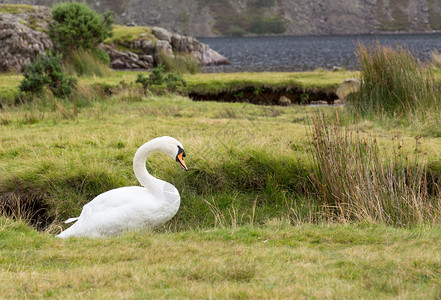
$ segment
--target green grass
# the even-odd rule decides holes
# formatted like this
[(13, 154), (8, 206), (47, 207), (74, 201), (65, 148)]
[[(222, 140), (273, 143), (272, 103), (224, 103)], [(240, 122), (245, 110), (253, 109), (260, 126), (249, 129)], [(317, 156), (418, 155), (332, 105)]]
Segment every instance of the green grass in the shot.
[(113, 29), (112, 31), (113, 35), (105, 40), (104, 43), (108, 44), (123, 45), (128, 45), (136, 39), (140, 39), (142, 34), (145, 34), (145, 39), (156, 41), (156, 39), (152, 33), (151, 28), (143, 26), (131, 26), (113, 25)]
[[(48, 99), (19, 106), (6, 106), (0, 113), (0, 203), (8, 205), (1, 210), (37, 206), (39, 212), (14, 213), (18, 219), (27, 217), (39, 225), (40, 233), (20, 221), (0, 217), (0, 294), (6, 298), (40, 298), (53, 296), (59, 298), (237, 298), (241, 299), (276, 298), (437, 298), (441, 291), (441, 264), (438, 243), (441, 232), (438, 224), (425, 220), (421, 222), (389, 222), (399, 227), (385, 226), (383, 220), (334, 218), (319, 200), (311, 175), (315, 167), (310, 118), (320, 112), (326, 113), (333, 120), (340, 118), (345, 129), (367, 138), (373, 134), (384, 151), (381, 159), (387, 160), (397, 147), (396, 136), (400, 136), (400, 152), (410, 157), (415, 149), (415, 136), (421, 133), (419, 128), (396, 125), (392, 127), (369, 120), (354, 120), (343, 107), (261, 106), (239, 103), (193, 102), (187, 97), (172, 95), (146, 96), (130, 86), (123, 87), (111, 96), (104, 96), (104, 86), (116, 87), (120, 81), (135, 82), (136, 73), (113, 71), (109, 77), (82, 77), (74, 98), (64, 100)], [(100, 193), (118, 187), (138, 184), (132, 170), (133, 154), (142, 143), (161, 135), (171, 135), (181, 141), (187, 153), (188, 172), (184, 172), (175, 162), (164, 155), (154, 153), (146, 164), (152, 174), (175, 185), (182, 196), (181, 208), (172, 220), (153, 232), (127, 233), (121, 237), (102, 240), (84, 239), (58, 240), (53, 237), (64, 225), (61, 221), (79, 214), (83, 205)], [(312, 73), (254, 73), (185, 75), (186, 80), (195, 86), (207, 85), (214, 89), (233, 89), (242, 84), (266, 84), (278, 87), (285, 81), (313, 88), (337, 85), (339, 73), (316, 72)], [(419, 140), (418, 153), (430, 174), (441, 179), (441, 139), (429, 134)], [(19, 83), (20, 75), (2, 75), (0, 89), (4, 95)], [(350, 161), (352, 153), (343, 151), (340, 155)], [(102, 89), (91, 90), (92, 85), (100, 85)]]
[(439, 95), (439, 82), (436, 80), (431, 67), (425, 66), (419, 61), (406, 49), (399, 47), (396, 50), (390, 47), (383, 47), (378, 44), (374, 46), (366, 47), (360, 44), (357, 52), (361, 69), (361, 81), (360, 92), (358, 96), (352, 97), (350, 102), (353, 106), (353, 110), (362, 115), (372, 115), (377, 117), (386, 116), (393, 118), (407, 118), (411, 123), (418, 119), (425, 119), (434, 113), (441, 104), (441, 98)]
[[(266, 73), (221, 73), (199, 74), (188, 74), (182, 75), (187, 82), (186, 92), (190, 93), (213, 94), (223, 92), (232, 92), (251, 87), (257, 90), (260, 88), (266, 88), (274, 90), (286, 90), (297, 88), (306, 92), (311, 91), (323, 91), (326, 93), (335, 92), (338, 87), (344, 79), (358, 76), (358, 72), (341, 71), (343, 72), (316, 71), (318, 72)], [(82, 84), (91, 86), (100, 85), (107, 88), (116, 87), (123, 81), (127, 84), (134, 83), (138, 72), (122, 71), (112, 71), (103, 77), (91, 76), (83, 76), (77, 80)], [(11, 104), (21, 79), (21, 75), (9, 74), (0, 74), (0, 99), (3, 99), (4, 104)]]
[(429, 228), (399, 229), (381, 226), (351, 225), (313, 225), (289, 226), (278, 220), (269, 221), (266, 225), (233, 228), (154, 233), (128, 233), (121, 237), (108, 239), (81, 239), (59, 240), (46, 233), (38, 233), (22, 223), (0, 218), (0, 292), (3, 298), (46, 298), (50, 297), (70, 299), (146, 298), (239, 299), (361, 298), (370, 299), (400, 298), (411, 299), (434, 299), (439, 297), (441, 292), (441, 256), (439, 250), (441, 231), (438, 227)]
[[(427, 171), (427, 166), (419, 151), (419, 144), (420, 136), (415, 138), (414, 155), (404, 154), (401, 145), (402, 141), (398, 136), (393, 138), (394, 142), (392, 149), (384, 149), (377, 143), (377, 139), (343, 127), (340, 122), (321, 115), (313, 118), (312, 133), (314, 160), (317, 167), (313, 168), (311, 177), (322, 205), (328, 210), (328, 214), (340, 222), (362, 221), (377, 222), (385, 224), (406, 225), (429, 223), (438, 224), (441, 220), (441, 208), (439, 200), (441, 196), (439, 182), (433, 182)], [(435, 190), (429, 187), (436, 186)]]
[(35, 10), (33, 6), (32, 5), (16, 4), (0, 4), (0, 13), (9, 14), (28, 13), (33, 13)]
[(175, 55), (174, 57), (170, 57), (169, 55), (164, 52), (163, 51), (160, 55), (161, 64), (163, 64), (165, 68), (165, 71), (170, 72), (181, 74), (189, 73), (192, 74), (196, 74), (200, 72), (202, 67), (198, 60), (194, 57), (188, 54), (180, 55)]
[(357, 52), (360, 68), (360, 77), (361, 81), (360, 92), (348, 99), (348, 109), (357, 118), (374, 120), (381, 123), (386, 127), (393, 126), (406, 126), (420, 129), (421, 134), (426, 135), (441, 136), (441, 127), (439, 126), (441, 117), (440, 110), (441, 103), (440, 90), (440, 71), (436, 66), (436, 53), (433, 53), (432, 62), (424, 64), (415, 58), (410, 51), (400, 46), (395, 48), (382, 46), (378, 44), (367, 46), (359, 45)]
[(109, 66), (109, 58), (106, 53), (102, 49), (97, 51), (103, 51), (107, 61), (103, 61), (96, 57), (93, 52), (81, 50), (76, 50), (69, 53), (69, 54), (65, 59), (64, 67), (64, 71), (73, 76), (97, 76), (102, 77), (111, 75), (112, 71)]
[[(131, 168), (133, 155), (141, 144), (157, 136), (172, 135), (182, 142), (188, 154), (189, 172), (183, 173), (176, 163), (159, 154), (153, 156), (148, 165), (153, 174), (177, 186), (185, 200), (176, 218), (167, 225), (179, 230), (197, 227), (204, 228), (216, 225), (228, 226), (234, 224), (263, 223), (266, 219), (277, 217), (286, 218), (294, 222), (315, 222), (325, 220), (326, 216), (311, 194), (313, 190), (308, 177), (312, 167), (312, 160), (308, 151), (313, 149), (308, 133), (310, 115), (321, 110), (332, 114), (336, 110), (343, 114), (343, 108), (320, 108), (296, 106), (286, 107), (268, 107), (237, 103), (194, 102), (187, 98), (170, 95), (144, 98), (123, 93), (106, 100), (88, 100), (84, 102), (54, 102), (41, 105), (37, 103), (7, 109), (0, 114), (3, 135), (0, 150), (0, 190), (4, 193), (11, 193), (22, 202), (40, 202), (43, 198), (48, 218), (58, 223), (67, 218), (79, 214), (82, 206), (98, 194), (112, 188), (138, 184)], [(371, 123), (365, 123), (359, 128), (376, 134), (381, 144), (390, 149), (394, 148), (392, 139), (397, 134), (402, 135), (403, 151), (410, 154), (413, 150), (415, 132), (404, 130), (385, 131)], [(428, 162), (439, 162), (440, 139), (427, 137), (421, 140), (420, 150)]]
[(212, 93), (216, 93), (224, 91), (234, 91), (246, 87), (278, 89), (300, 88), (306, 91), (311, 90), (322, 90), (326, 92), (334, 92), (345, 79), (353, 77), (357, 77), (358, 73), (346, 71), (338, 72), (318, 71), (312, 72), (276, 72), (272, 73), (268, 72), (256, 73), (226, 73), (204, 74), (197, 74), (186, 77), (189, 82), (189, 92)]

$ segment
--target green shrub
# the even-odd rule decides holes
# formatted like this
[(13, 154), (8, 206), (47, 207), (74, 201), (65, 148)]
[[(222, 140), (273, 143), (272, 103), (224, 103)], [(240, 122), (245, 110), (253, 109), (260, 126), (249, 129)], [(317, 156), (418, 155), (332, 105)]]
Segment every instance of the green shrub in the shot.
[(417, 116), (425, 118), (431, 110), (435, 110), (441, 103), (441, 97), (438, 85), (436, 83), (431, 68), (424, 65), (419, 61), (407, 50), (400, 46), (396, 50), (390, 47), (384, 47), (377, 44), (368, 48), (360, 44), (357, 51), (359, 65), (361, 69), (361, 80), (360, 93), (356, 96), (351, 98), (348, 103), (351, 110), (363, 116), (372, 116), (407, 117), (408, 120), (413, 119)]
[(24, 77), (19, 86), (19, 90), (21, 94), (25, 93), (36, 94), (41, 93), (46, 88), (48, 89), (57, 97), (65, 96), (71, 94), (74, 79), (67, 77), (63, 71), (61, 63), (62, 58), (61, 54), (53, 55), (50, 53), (42, 56), (38, 55), (35, 61), (31, 64), (26, 65), (23, 75)]
[(56, 4), (53, 9), (52, 12), (53, 23), (50, 24), (49, 29), (49, 35), (54, 42), (60, 45), (63, 50), (68, 52), (77, 49), (96, 49), (97, 45), (112, 35), (112, 26), (113, 20), (110, 13), (107, 13), (102, 16), (94, 11), (84, 4), (76, 2), (69, 2), (65, 3)]
[(103, 63), (108, 66), (110, 65), (111, 60), (107, 52), (102, 49), (97, 48), (95, 49), (91, 49), (91, 55), (97, 59), (99, 61)]
[[(147, 79), (141, 72), (137, 76), (136, 83), (140, 83), (144, 90), (151, 90), (152, 88), (156, 91), (161, 91), (161, 90), (174, 93), (182, 93), (187, 85), (186, 81), (179, 74), (171, 73), (164, 75), (164, 66), (160, 64), (152, 70), (152, 71)], [(165, 87), (163, 86), (165, 82)]]
[(176, 93), (180, 93), (184, 91), (184, 89), (186, 86), (187, 85), (185, 80), (180, 75), (172, 73), (168, 73), (165, 78), (166, 86), (168, 91)]
[(231, 25), (226, 33), (227, 36), (237, 37), (241, 37), (245, 35), (247, 33), (245, 29), (243, 27), (235, 25)]
[(260, 18), (260, 17), (252, 20), (249, 25), (249, 31), (253, 33), (260, 34), (280, 34), (285, 32), (286, 30), (286, 25), (284, 21), (280, 19), (274, 18)]

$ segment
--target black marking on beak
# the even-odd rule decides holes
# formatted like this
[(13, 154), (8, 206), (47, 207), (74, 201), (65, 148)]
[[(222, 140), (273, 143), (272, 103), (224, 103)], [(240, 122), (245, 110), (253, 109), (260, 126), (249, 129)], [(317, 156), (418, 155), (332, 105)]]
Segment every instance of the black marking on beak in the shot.
[(176, 161), (179, 162), (185, 171), (188, 171), (188, 169), (184, 161), (184, 157), (186, 156), (184, 149), (179, 146), (178, 147), (178, 153), (176, 157)]

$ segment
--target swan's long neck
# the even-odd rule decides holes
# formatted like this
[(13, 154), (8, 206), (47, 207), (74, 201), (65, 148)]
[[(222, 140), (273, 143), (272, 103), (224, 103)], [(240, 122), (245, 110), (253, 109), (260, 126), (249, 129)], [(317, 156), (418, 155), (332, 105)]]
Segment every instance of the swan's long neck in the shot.
[(146, 161), (148, 156), (154, 152), (161, 151), (160, 143), (155, 139), (146, 143), (139, 148), (135, 154), (133, 162), (133, 167), (135, 175), (139, 182), (143, 186), (149, 190), (154, 194), (160, 194), (162, 191), (163, 181), (160, 180), (149, 174), (146, 168)]

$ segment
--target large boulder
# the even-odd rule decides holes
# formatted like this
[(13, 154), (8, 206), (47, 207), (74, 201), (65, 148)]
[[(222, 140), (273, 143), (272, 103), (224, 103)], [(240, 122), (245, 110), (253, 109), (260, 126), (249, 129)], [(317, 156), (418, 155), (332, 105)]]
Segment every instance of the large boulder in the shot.
[(196, 58), (201, 64), (205, 66), (212, 65), (219, 65), (230, 64), (229, 60), (225, 57), (209, 47), (209, 46), (200, 42), (194, 37), (184, 36), (177, 34), (173, 34), (171, 38), (171, 44), (173, 49), (175, 53), (179, 53), (188, 54)]
[(0, 14), (0, 71), (14, 70), (23, 71), (26, 64), (35, 59), (38, 54), (42, 54), (53, 47), (53, 45), (47, 34), (42, 29), (46, 28), (51, 16), (50, 8), (35, 6), (10, 14)]
[(164, 53), (168, 55), (169, 56), (174, 57), (173, 50), (173, 49), (169, 42), (165, 40), (158, 40), (156, 44), (155, 54), (155, 58), (157, 59), (161, 59), (159, 57), (160, 53)]
[[(160, 50), (161, 51), (165, 52), (171, 56), (174, 54), (184, 54), (193, 56), (196, 59), (203, 65), (215, 65), (230, 64), (229, 60), (211, 48), (207, 45), (200, 42), (195, 38), (193, 37), (172, 33), (163, 28), (157, 27), (153, 27), (152, 30), (153, 35), (158, 39), (155, 52), (155, 57), (158, 58)], [(150, 51), (151, 47), (146, 47), (147, 51)]]
[(152, 32), (158, 40), (162, 40), (166, 41), (170, 43), (171, 42), (171, 38), (172, 34), (170, 32), (163, 28), (159, 27), (152, 27)]

